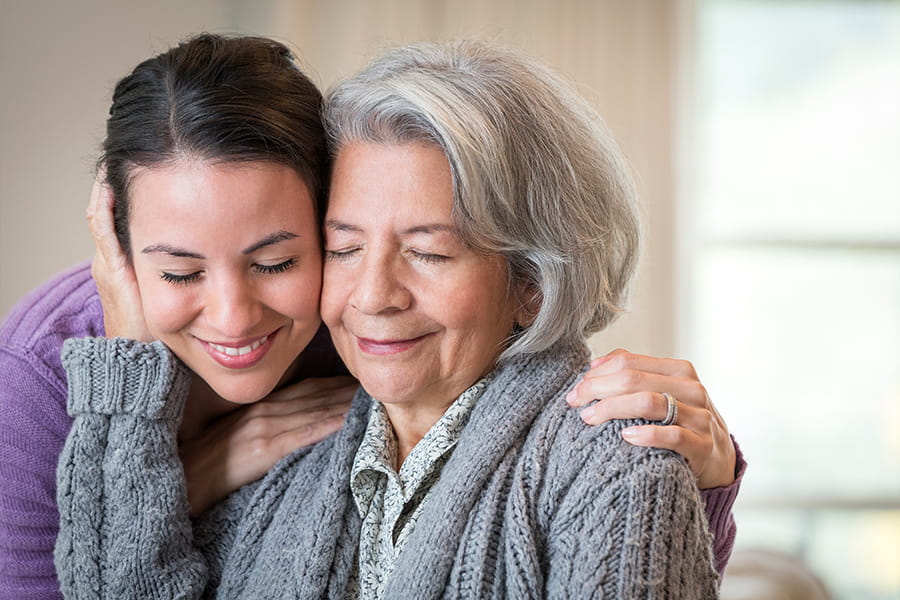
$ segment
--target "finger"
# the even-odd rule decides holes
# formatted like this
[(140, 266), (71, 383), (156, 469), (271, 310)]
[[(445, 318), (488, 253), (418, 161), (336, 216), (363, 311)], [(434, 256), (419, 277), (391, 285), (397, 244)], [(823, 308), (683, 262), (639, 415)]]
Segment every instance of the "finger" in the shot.
[(691, 362), (685, 360), (669, 358), (662, 358), (632, 353), (622, 349), (616, 349), (609, 353), (595, 359), (591, 363), (591, 367), (585, 374), (585, 378), (606, 375), (616, 371), (625, 369), (641, 371), (676, 377), (698, 379), (696, 372)]
[(355, 391), (358, 386), (358, 382), (350, 376), (335, 376), (337, 377), (316, 378), (312, 377), (284, 387), (267, 396), (266, 401), (279, 402), (299, 398), (340, 392), (342, 399), (347, 390)]
[(287, 431), (304, 427), (336, 416), (346, 414), (349, 410), (351, 405), (350, 401), (313, 408), (305, 408), (281, 413), (275, 412), (261, 415), (249, 412), (234, 426), (237, 432), (234, 436), (235, 441), (239, 443), (246, 439), (271, 439)]
[(345, 421), (346, 414), (332, 416), (300, 428), (284, 432), (275, 438), (273, 442), (282, 458), (297, 449), (317, 443), (340, 430)]
[(98, 254), (111, 266), (117, 266), (127, 262), (118, 240), (115, 230), (113, 209), (114, 205), (114, 198), (111, 188), (98, 178), (94, 182), (87, 214), (88, 225)]
[(709, 454), (709, 444), (705, 442), (703, 438), (687, 428), (677, 426), (644, 425), (624, 428), (621, 433), (624, 440), (633, 445), (643, 447), (654, 447), (672, 450), (683, 456), (687, 460), (696, 474), (695, 466), (701, 459)]
[[(653, 392), (641, 392), (637, 393), (609, 397), (583, 408), (578, 412), (586, 424), (597, 425), (616, 419), (632, 419), (639, 418), (651, 421), (661, 421), (668, 415), (668, 401), (662, 394)], [(708, 413), (701, 409), (695, 408), (681, 402), (676, 399), (676, 404), (678, 409), (676, 423), (697, 432), (701, 432), (708, 427)]]
[(706, 407), (708, 400), (705, 389), (697, 379), (662, 375), (652, 372), (628, 369), (622, 369), (609, 374), (582, 379), (566, 396), (567, 403), (571, 406), (583, 406), (599, 399), (641, 392), (655, 392), (660, 394), (666, 392), (676, 395), (682, 401), (693, 406)]
[(299, 398), (285, 399), (277, 401), (273, 401), (266, 399), (249, 406), (237, 420), (246, 421), (258, 418), (283, 418), (293, 415), (305, 415), (309, 418), (314, 418), (315, 415), (326, 411), (330, 414), (336, 411), (349, 410), (355, 390), (348, 390), (341, 395), (306, 396)]

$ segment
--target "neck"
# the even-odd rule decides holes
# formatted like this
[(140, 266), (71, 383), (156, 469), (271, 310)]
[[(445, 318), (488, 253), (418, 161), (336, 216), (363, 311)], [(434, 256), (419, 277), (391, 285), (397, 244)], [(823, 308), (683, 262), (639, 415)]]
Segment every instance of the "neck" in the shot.
[(200, 434), (210, 422), (219, 417), (238, 408), (239, 405), (223, 400), (201, 377), (193, 376), (188, 397), (185, 404), (182, 422), (178, 436), (180, 440), (190, 439)]
[(456, 398), (452, 398), (444, 403), (439, 404), (440, 408), (424, 407), (414, 405), (394, 405), (382, 403), (387, 416), (397, 440), (397, 451), (396, 462), (393, 466), (397, 472), (411, 451), (424, 437), (427, 433), (440, 419)]
[[(179, 440), (191, 439), (199, 434), (214, 420), (223, 415), (238, 409), (242, 406), (226, 400), (221, 397), (201, 378), (195, 374), (192, 379), (189, 395), (185, 405), (182, 422), (179, 432)], [(301, 353), (283, 375), (273, 391), (295, 382), (303, 364), (303, 354)]]

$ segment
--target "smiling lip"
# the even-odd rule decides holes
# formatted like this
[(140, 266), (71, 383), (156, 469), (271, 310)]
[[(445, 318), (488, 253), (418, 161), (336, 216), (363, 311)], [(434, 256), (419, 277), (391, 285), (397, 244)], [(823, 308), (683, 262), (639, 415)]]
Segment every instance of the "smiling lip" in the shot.
[(366, 354), (381, 355), (389, 355), (401, 353), (414, 347), (425, 338), (429, 334), (426, 334), (418, 337), (396, 340), (377, 340), (361, 337), (357, 337), (357, 343), (360, 350)]
[(209, 354), (218, 364), (230, 369), (243, 369), (251, 367), (258, 363), (267, 353), (271, 347), (278, 330), (260, 337), (237, 342), (217, 343), (198, 339)]

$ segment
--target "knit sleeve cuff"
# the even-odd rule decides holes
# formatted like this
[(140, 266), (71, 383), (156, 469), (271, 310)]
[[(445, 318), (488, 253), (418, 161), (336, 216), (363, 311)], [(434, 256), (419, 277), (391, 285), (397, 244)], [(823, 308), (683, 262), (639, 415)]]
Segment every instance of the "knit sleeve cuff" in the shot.
[(190, 383), (190, 372), (161, 342), (145, 343), (123, 338), (79, 338), (66, 340), (61, 356), (68, 378), (68, 414), (73, 417), (85, 413), (110, 415), (127, 414), (153, 419), (180, 419)]
[(733, 517), (732, 508), (739, 492), (742, 479), (746, 469), (747, 465), (737, 441), (732, 437), (736, 453), (735, 479), (733, 483), (728, 486), (703, 490), (701, 492), (706, 505), (706, 513), (710, 529), (714, 536), (714, 551), (717, 569), (722, 574), (727, 563), (734, 545), (736, 533), (736, 527)]

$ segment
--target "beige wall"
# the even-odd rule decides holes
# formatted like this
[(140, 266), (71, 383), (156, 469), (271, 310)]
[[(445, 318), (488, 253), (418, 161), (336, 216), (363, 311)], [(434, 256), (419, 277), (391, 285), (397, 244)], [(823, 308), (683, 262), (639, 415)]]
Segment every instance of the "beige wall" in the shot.
[(105, 113), (113, 83), (135, 63), (195, 30), (251, 32), (275, 37), (293, 46), (318, 83), (325, 86), (357, 68), (384, 46), (408, 41), (466, 36), (486, 37), (522, 49), (550, 63), (576, 81), (587, 96), (594, 101), (629, 156), (637, 172), (646, 224), (645, 250), (630, 313), (594, 343), (596, 350), (622, 345), (643, 352), (671, 355), (673, 344), (673, 268), (672, 210), (674, 182), (672, 151), (674, 83), (680, 17), (686, 2), (649, 0), (493, 0), (379, 0), (274, 0), (250, 3), (239, 0), (206, 0), (191, 2), (79, 2), (77, 9), (64, 2), (2, 0), (0, 72), (5, 90), (1, 96), (0, 185), (0, 312), (5, 313), (18, 296), (69, 264), (90, 256), (90, 242), (82, 219), (89, 190), (92, 163), (103, 132)]
[(104, 133), (106, 115), (114, 83), (139, 61), (165, 48), (194, 30), (227, 28), (222, 0), (161, 1), (109, 0), (0, 0), (0, 217), (0, 315), (5, 315), (16, 299), (57, 272), (91, 255), (92, 246), (83, 217), (91, 186), (93, 165)]

